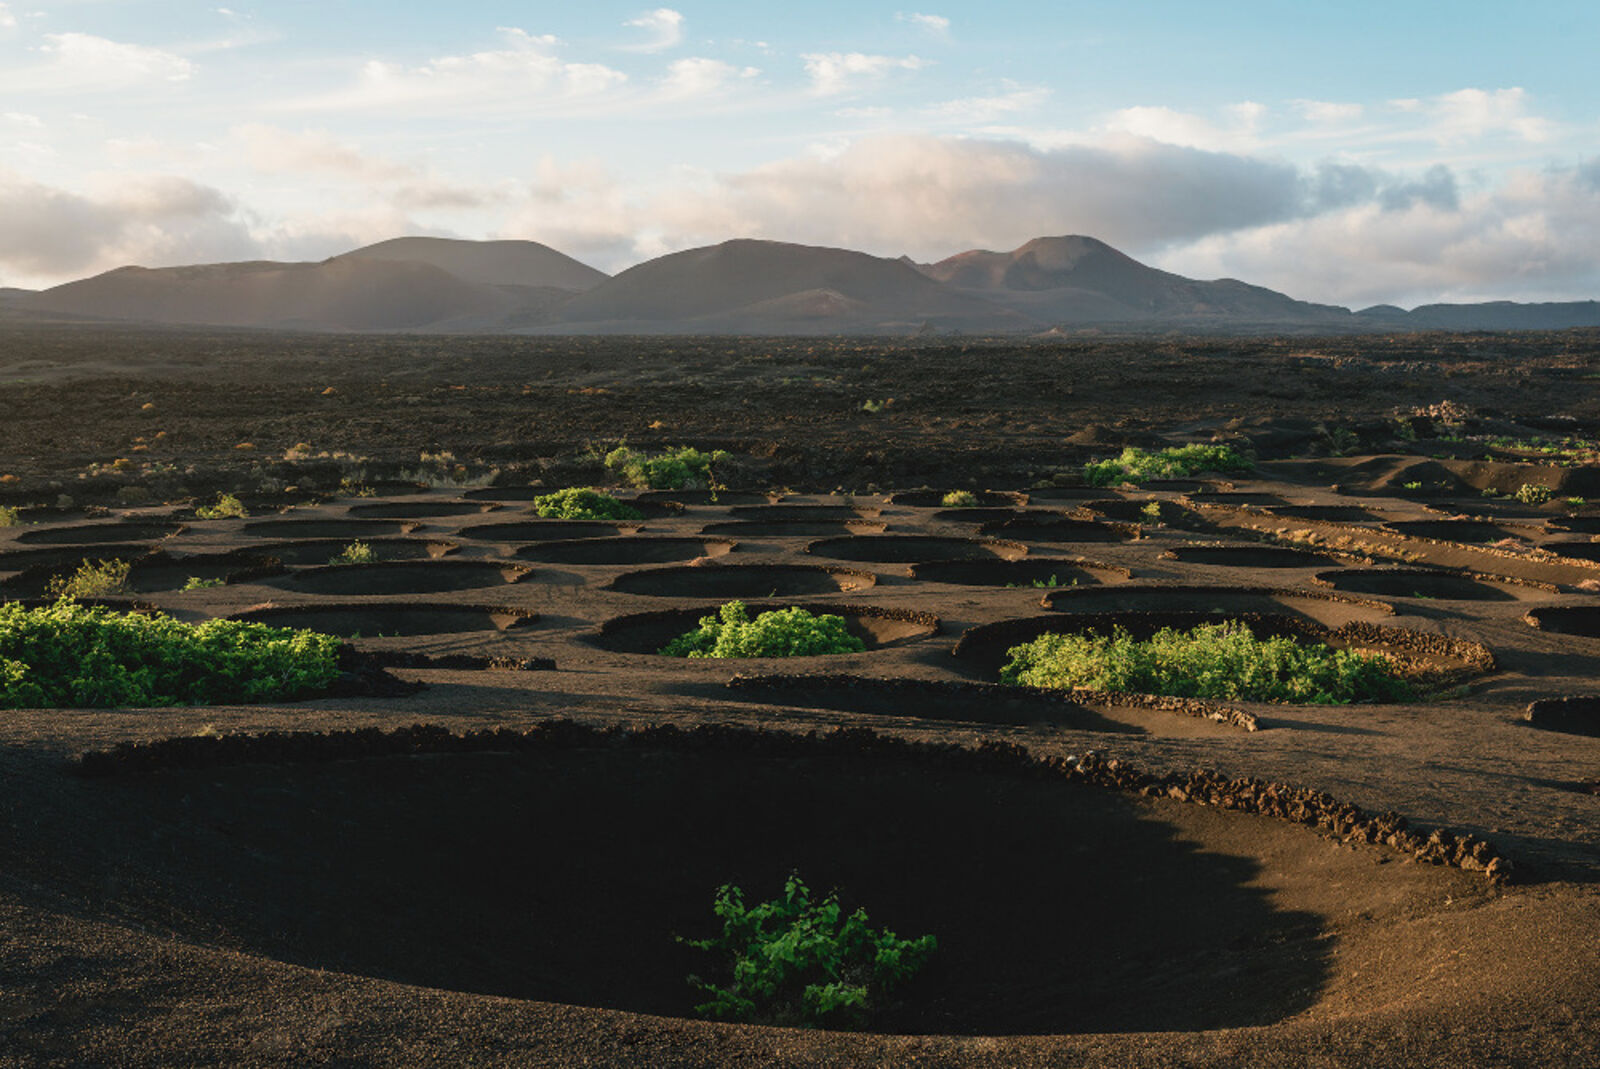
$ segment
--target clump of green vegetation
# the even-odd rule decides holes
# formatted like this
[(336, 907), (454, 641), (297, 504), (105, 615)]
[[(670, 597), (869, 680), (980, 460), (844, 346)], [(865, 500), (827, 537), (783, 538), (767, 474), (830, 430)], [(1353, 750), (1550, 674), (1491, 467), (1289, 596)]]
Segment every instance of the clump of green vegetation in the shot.
[(1552, 493), (1550, 488), (1541, 484), (1535, 484), (1523, 483), (1514, 493), (1516, 500), (1526, 505), (1541, 505), (1551, 501)]
[(30, 609), (17, 602), (0, 604), (0, 708), (148, 706), (272, 701), (324, 691), (337, 675), (338, 638), (307, 631), (293, 631), (240, 621), (212, 620), (193, 626), (159, 614), (119, 613), (63, 599), (50, 606)]
[(237, 496), (230, 494), (219, 494), (216, 504), (212, 506), (202, 506), (195, 509), (195, 516), (201, 520), (214, 520), (228, 518), (245, 518), (249, 517), (249, 512)]
[(7, 527), (18, 526), (22, 524), (21, 513), (17, 508), (8, 506), (0, 506), (0, 527)]
[(1410, 481), (1402, 484), (1403, 489), (1412, 492), (1420, 491), (1422, 487), (1422, 483), (1419, 481)]
[(964, 490), (956, 490), (945, 494), (941, 500), (941, 505), (946, 508), (967, 508), (976, 507), (979, 503), (977, 496), (970, 491)]
[(867, 399), (861, 404), (861, 410), (870, 414), (877, 414), (884, 411), (893, 405), (893, 398), (883, 400)]
[(206, 578), (190, 576), (181, 589), (187, 591), (220, 587), (225, 585), (225, 579), (219, 578)]
[(1583, 508), (1586, 504), (1586, 498), (1579, 496), (1570, 496), (1565, 499), (1565, 503), (1569, 508), (1576, 509)]
[(1252, 464), (1230, 446), (1191, 444), (1152, 452), (1135, 447), (1127, 447), (1118, 458), (1086, 464), (1084, 471), (1086, 481), (1092, 486), (1109, 486), (1127, 483), (1138, 484), (1154, 479), (1185, 478), (1207, 471), (1238, 473), (1250, 471)]
[(866, 643), (848, 632), (843, 617), (831, 614), (816, 615), (798, 607), (761, 613), (752, 620), (743, 601), (730, 601), (721, 607), (718, 614), (702, 617), (695, 629), (673, 640), (659, 651), (661, 655), (694, 658), (735, 658), (808, 656), (862, 652)]
[(76, 571), (69, 576), (57, 576), (50, 579), (47, 586), (50, 596), (56, 598), (81, 598), (111, 596), (127, 593), (131, 562), (115, 560), (82, 561)]
[(1141, 508), (1140, 512), (1143, 522), (1159, 526), (1162, 522), (1162, 510), (1159, 502), (1151, 501)]
[(615, 497), (592, 489), (572, 487), (537, 497), (534, 501), (535, 510), (540, 517), (576, 520), (639, 520), (643, 518), (643, 512), (619, 501)]
[(1391, 660), (1379, 654), (1335, 649), (1282, 636), (1258, 638), (1245, 624), (1233, 621), (1200, 625), (1186, 632), (1167, 628), (1140, 642), (1119, 626), (1109, 636), (1095, 631), (1078, 634), (1047, 634), (1011, 649), (999, 676), (1004, 683), (1061, 689), (1084, 688), (1203, 698), (1319, 704), (1406, 700), (1417, 696), (1413, 684), (1398, 675)]
[(710, 999), (696, 1006), (697, 1013), (712, 1018), (780, 1025), (847, 1027), (863, 1025), (881, 1005), (886, 994), (920, 971), (938, 945), (932, 934), (904, 940), (886, 928), (874, 931), (863, 908), (845, 915), (836, 892), (816, 903), (797, 873), (789, 877), (781, 897), (747, 908), (740, 887), (726, 884), (718, 890), (712, 908), (723, 924), (720, 936), (681, 943), (726, 957), (728, 979), (719, 984), (691, 975), (688, 982)]
[(377, 553), (370, 544), (358, 540), (352, 542), (343, 550), (329, 559), (329, 565), (358, 565), (375, 563), (378, 559)]
[(707, 453), (690, 446), (678, 446), (657, 454), (644, 454), (622, 444), (605, 455), (604, 464), (608, 469), (619, 473), (631, 486), (652, 489), (714, 489), (715, 483), (712, 467), (727, 460), (731, 455), (721, 449)]

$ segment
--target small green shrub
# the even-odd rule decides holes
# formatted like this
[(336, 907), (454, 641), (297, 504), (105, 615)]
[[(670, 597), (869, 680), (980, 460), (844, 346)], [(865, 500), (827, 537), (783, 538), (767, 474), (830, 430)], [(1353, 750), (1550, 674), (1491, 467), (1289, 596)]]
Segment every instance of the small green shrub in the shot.
[(941, 505), (946, 508), (967, 508), (976, 507), (979, 503), (977, 496), (970, 491), (962, 490), (956, 490), (945, 494), (941, 500)]
[(223, 578), (205, 578), (190, 576), (181, 589), (185, 591), (222, 587), (227, 582)]
[(0, 708), (147, 706), (271, 701), (323, 691), (337, 676), (340, 639), (307, 631), (293, 631), (240, 621), (212, 620), (193, 626), (159, 614), (120, 613), (63, 599), (51, 606), (29, 609), (18, 602), (0, 604)]
[(575, 520), (643, 520), (643, 513), (611, 496), (592, 489), (573, 487), (537, 497), (534, 502), (536, 512), (541, 517)]
[(1514, 493), (1516, 500), (1526, 505), (1541, 505), (1550, 501), (1553, 493), (1549, 487), (1539, 484), (1531, 484), (1523, 483)]
[(713, 1018), (783, 1025), (860, 1026), (881, 1006), (885, 995), (921, 970), (938, 945), (932, 934), (903, 940), (887, 929), (874, 931), (863, 908), (846, 915), (835, 892), (816, 903), (798, 874), (789, 876), (782, 897), (747, 908), (740, 888), (725, 884), (715, 895), (713, 910), (723, 923), (720, 936), (681, 943), (725, 957), (727, 978), (719, 984), (691, 975), (688, 982), (710, 999), (696, 1006), (697, 1013)]
[(1151, 452), (1135, 447), (1126, 447), (1118, 458), (1086, 464), (1084, 471), (1086, 481), (1092, 486), (1107, 486), (1128, 483), (1139, 484), (1153, 479), (1184, 478), (1206, 471), (1241, 473), (1251, 470), (1252, 464), (1230, 446), (1192, 444)]
[(1379, 654), (1335, 649), (1282, 636), (1259, 638), (1243, 623), (1201, 624), (1188, 632), (1167, 628), (1140, 642), (1119, 626), (1109, 636), (1092, 630), (1083, 634), (1047, 634), (1011, 649), (999, 676), (1004, 683), (1061, 689), (1084, 688), (1203, 698), (1321, 704), (1404, 700), (1417, 696), (1412, 684), (1398, 675), (1391, 661)]
[(712, 467), (728, 459), (729, 454), (721, 449), (706, 453), (690, 446), (670, 448), (662, 453), (650, 455), (620, 445), (605, 455), (604, 463), (607, 468), (618, 473), (632, 486), (651, 489), (710, 489), (716, 487)]
[(1403, 489), (1412, 492), (1420, 491), (1422, 487), (1422, 483), (1419, 481), (1410, 481), (1402, 484)]
[(195, 516), (201, 520), (214, 520), (228, 518), (245, 518), (249, 517), (249, 512), (237, 496), (229, 494), (219, 494), (217, 502), (214, 506), (202, 506), (195, 509)]
[(369, 564), (377, 562), (378, 558), (377, 554), (370, 544), (359, 540), (351, 542), (344, 550), (329, 559), (329, 565), (346, 565)]
[(894, 404), (892, 399), (881, 400), (867, 399), (861, 405), (861, 411), (871, 414), (879, 414)]
[(743, 601), (730, 601), (721, 607), (718, 614), (702, 617), (695, 629), (675, 639), (659, 651), (661, 655), (694, 658), (792, 657), (862, 652), (865, 648), (864, 641), (849, 633), (842, 617), (830, 614), (816, 615), (798, 607), (761, 613), (752, 620)]
[(22, 525), (21, 513), (17, 508), (8, 506), (0, 506), (0, 527), (9, 527)]
[(82, 561), (73, 575), (52, 577), (46, 585), (50, 596), (56, 598), (83, 598), (109, 596), (128, 593), (127, 581), (131, 570), (131, 562), (114, 560)]

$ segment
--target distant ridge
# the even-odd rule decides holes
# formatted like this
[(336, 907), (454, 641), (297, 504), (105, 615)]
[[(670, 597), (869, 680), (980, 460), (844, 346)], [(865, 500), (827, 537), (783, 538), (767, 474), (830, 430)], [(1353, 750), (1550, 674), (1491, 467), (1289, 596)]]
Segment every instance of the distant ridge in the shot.
[(1510, 302), (1426, 305), (1410, 311), (1383, 304), (1354, 313), (1343, 307), (1311, 303), (1234, 279), (1196, 280), (1150, 267), (1090, 236), (1039, 237), (1007, 252), (969, 250), (928, 265), (834, 248), (744, 238), (663, 255), (610, 277), (557, 250), (533, 241), (477, 241), (415, 236), (380, 242), (316, 263), (243, 262), (151, 269), (130, 266), (42, 291), (0, 289), (0, 307), (9, 323), (41, 317), (317, 331), (596, 334), (923, 335), (952, 332), (1062, 336), (1077, 332), (1340, 333), (1409, 330), (1542, 330), (1600, 326), (1600, 301), (1530, 304)]

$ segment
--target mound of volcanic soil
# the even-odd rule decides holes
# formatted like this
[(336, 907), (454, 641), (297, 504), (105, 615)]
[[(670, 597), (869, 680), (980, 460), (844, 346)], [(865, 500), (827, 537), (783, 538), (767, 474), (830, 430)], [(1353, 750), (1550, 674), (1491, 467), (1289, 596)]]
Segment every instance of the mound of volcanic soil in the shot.
[(1241, 613), (1280, 615), (1305, 620), (1327, 627), (1336, 628), (1355, 621), (1377, 621), (1394, 614), (1393, 608), (1384, 602), (1349, 595), (1269, 587), (1255, 587), (1131, 584), (1106, 587), (1054, 590), (1043, 597), (1046, 608), (1070, 613), (1165, 612), (1199, 613), (1220, 616)]

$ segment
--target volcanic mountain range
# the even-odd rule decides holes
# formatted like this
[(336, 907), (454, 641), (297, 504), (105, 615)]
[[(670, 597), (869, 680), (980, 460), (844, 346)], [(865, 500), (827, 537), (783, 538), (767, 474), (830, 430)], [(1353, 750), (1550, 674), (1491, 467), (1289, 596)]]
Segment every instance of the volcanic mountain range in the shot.
[(1010, 252), (968, 251), (930, 265), (839, 249), (745, 239), (669, 254), (609, 276), (538, 242), (399, 237), (314, 263), (250, 262), (159, 268), (125, 267), (42, 291), (0, 290), (0, 313), (9, 318), (61, 318), (314, 331), (804, 335), (945, 333), (1022, 334), (1098, 329), (1126, 333), (1166, 331), (1231, 333), (1518, 329), (1600, 326), (1600, 303), (1430, 305), (1408, 312), (1390, 305), (1361, 310), (1310, 303), (1236, 280), (1198, 281), (1146, 266), (1092, 237), (1037, 238)]

